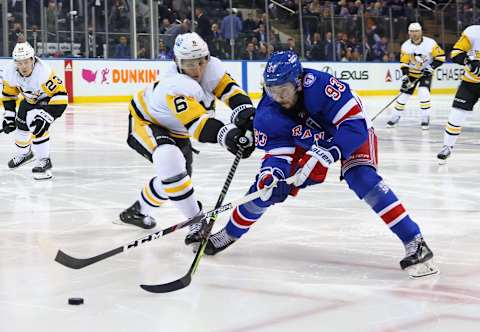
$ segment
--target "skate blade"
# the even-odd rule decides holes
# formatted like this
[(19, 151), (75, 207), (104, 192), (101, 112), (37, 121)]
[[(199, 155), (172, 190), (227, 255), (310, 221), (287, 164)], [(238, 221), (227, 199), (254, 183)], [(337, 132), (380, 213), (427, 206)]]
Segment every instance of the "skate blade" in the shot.
[(441, 165), (446, 165), (447, 163), (447, 159), (438, 159), (438, 164)]
[(135, 225), (123, 222), (121, 219), (115, 219), (111, 222), (116, 225), (125, 226), (132, 229), (150, 230), (156, 227), (157, 226), (150, 228), (145, 228)]
[(429, 126), (421, 126), (421, 129), (424, 131), (429, 130)]
[(411, 279), (417, 279), (424, 278), (429, 276), (438, 275), (440, 272), (438, 268), (432, 261), (433, 260), (430, 260), (423, 263), (420, 263), (409, 267), (405, 269)]
[(49, 170), (45, 171), (47, 172), (39, 173), (33, 173), (33, 178), (36, 180), (44, 180), (51, 179), (53, 176), (51, 171)]

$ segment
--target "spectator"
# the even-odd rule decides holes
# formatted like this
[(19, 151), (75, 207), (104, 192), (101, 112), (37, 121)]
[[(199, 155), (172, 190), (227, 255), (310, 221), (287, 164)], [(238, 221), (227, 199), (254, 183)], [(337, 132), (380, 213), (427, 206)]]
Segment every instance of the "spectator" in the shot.
[(333, 32), (326, 32), (325, 35), (325, 39), (323, 43), (323, 52), (324, 56), (323, 59), (327, 61), (333, 61), (334, 59), (332, 33)]
[(251, 33), (258, 27), (258, 23), (254, 18), (254, 16), (252, 12), (251, 11), (247, 13), (247, 18), (243, 23), (243, 32), (246, 33)]
[(255, 49), (255, 45), (251, 42), (249, 42), (244, 52), (241, 57), (241, 59), (246, 60), (258, 60), (259, 58), (258, 54)]
[(298, 54), (299, 54), (299, 51), (296, 46), (295, 39), (291, 38), (289, 38), (288, 37), (287, 42), (286, 50), (289, 50), (294, 52)]
[(50, 33), (56, 34), (57, 32), (57, 22), (58, 14), (57, 5), (55, 0), (48, 0), (48, 5), (46, 10), (47, 30)]
[(266, 45), (267, 44), (260, 44), (258, 54), (258, 58), (261, 59), (267, 59), (269, 56), (268, 49)]
[(172, 60), (172, 56), (170, 52), (167, 48), (163, 40), (161, 38), (159, 41), (159, 49), (158, 56), (157, 58), (161, 60)]
[(313, 0), (308, 6), (308, 11), (313, 14), (316, 15), (320, 15), (322, 8), (319, 0)]
[(210, 43), (209, 48), (211, 55), (222, 59), (226, 58), (225, 46), (225, 42), (222, 38), (221, 34), (219, 30), (218, 24), (214, 23), (211, 28), (212, 32), (212, 38)]
[(255, 32), (255, 36), (260, 43), (266, 43), (267, 41), (267, 39), (265, 25), (266, 24), (260, 23), (257, 29), (253, 31)]
[(207, 45), (210, 41), (212, 37), (211, 25), (210, 20), (206, 17), (204, 13), (204, 9), (201, 7), (195, 7), (195, 16), (197, 20), (197, 24), (196, 31), (207, 43)]
[(159, 33), (162, 34), (166, 34), (166, 32), (171, 26), (170, 20), (167, 18), (163, 18), (162, 21), (162, 23), (159, 29)]
[(124, 0), (115, 0), (113, 7), (111, 8), (109, 20), (111, 27), (112, 25), (112, 30), (117, 32), (122, 31), (127, 31), (129, 28), (129, 9), (127, 5)]
[(222, 36), (227, 42), (231, 39), (235, 39), (238, 37), (242, 30), (242, 22), (240, 19), (236, 14), (236, 9), (232, 9), (232, 10), (228, 15), (224, 17), (221, 23), (220, 30)]
[(315, 61), (319, 61), (324, 60), (323, 52), (322, 47), (321, 35), (318, 31), (313, 34), (313, 40), (312, 40), (309, 52), (309, 60)]
[(191, 24), (190, 20), (186, 19), (185, 19), (180, 23), (173, 24), (168, 28), (170, 29), (166, 30), (165, 34), (169, 35), (172, 39), (173, 41), (180, 34), (186, 33), (190, 31), (191, 25)]
[(130, 58), (130, 47), (128, 44), (128, 40), (126, 36), (121, 36), (119, 39), (119, 43), (115, 45), (113, 58)]

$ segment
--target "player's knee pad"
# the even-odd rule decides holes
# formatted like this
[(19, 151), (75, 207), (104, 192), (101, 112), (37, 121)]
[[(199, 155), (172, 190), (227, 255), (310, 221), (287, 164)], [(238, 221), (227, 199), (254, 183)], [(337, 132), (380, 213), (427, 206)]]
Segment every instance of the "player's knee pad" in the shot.
[(424, 86), (420, 86), (418, 89), (418, 94), (420, 101), (430, 101), (430, 92), (429, 88)]
[(180, 149), (176, 145), (170, 144), (162, 144), (157, 147), (153, 153), (152, 157), (155, 169), (158, 176), (162, 181), (165, 179), (174, 177), (181, 173), (186, 173), (186, 163), (185, 158)]
[(30, 132), (28, 131), (22, 130), (17, 128), (17, 129), (15, 132), (15, 143), (17, 147), (22, 148), (27, 148), (30, 144), (32, 140), (32, 136)]
[(367, 193), (371, 191), (382, 179), (380, 175), (378, 175), (376, 171), (373, 167), (365, 165), (360, 165), (350, 169), (346, 172), (344, 177), (350, 189), (355, 192), (357, 196), (361, 199), (363, 199)]
[(407, 103), (411, 96), (411, 94), (403, 93), (401, 93), (397, 100), (397, 104), (401, 104), (405, 105)]
[(165, 192), (172, 201), (178, 201), (186, 199), (193, 194), (193, 187), (191, 179), (187, 172), (185, 159), (181, 151), (176, 145), (164, 144), (157, 147), (153, 154), (153, 160), (157, 174), (161, 181)]

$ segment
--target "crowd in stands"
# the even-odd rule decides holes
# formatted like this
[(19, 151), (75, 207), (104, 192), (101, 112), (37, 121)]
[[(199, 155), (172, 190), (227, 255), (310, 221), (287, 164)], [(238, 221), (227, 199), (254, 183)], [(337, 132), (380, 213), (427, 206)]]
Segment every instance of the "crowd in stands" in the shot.
[[(246, 0), (235, 0), (236, 9), (227, 8), (229, 2), (225, 0), (196, 0), (193, 20), (190, 0), (159, 0), (158, 5), (158, 27), (159, 37), (156, 58), (168, 60), (173, 58), (172, 49), (173, 41), (178, 34), (194, 30), (207, 41), (212, 55), (226, 59), (264, 60), (273, 50), (290, 49), (300, 53), (299, 15), (298, 0), (278, 0), (269, 4), (270, 29), (267, 29), (267, 16), (264, 11), (265, 5), (264, 1)], [(304, 54), (307, 59), (317, 61), (398, 61), (399, 45), (408, 37), (406, 30), (409, 23), (418, 20), (415, 0), (344, 0), (336, 1), (304, 0), (302, 9), (303, 25)], [(46, 38), (49, 43), (70, 43), (70, 20), (74, 19), (74, 42), (81, 44), (79, 54), (58, 51), (52, 56), (85, 56), (94, 57), (131, 58), (130, 44), (131, 0), (89, 0), (86, 8), (83, 0), (73, 0), (73, 13), (68, 0), (29, 0), (27, 8), (27, 39), (34, 45), (39, 45), (42, 37), (39, 32), (41, 7), (45, 12)], [(137, 58), (150, 58), (150, 11), (148, 0), (136, 0)], [(21, 0), (9, 0), (9, 49), (12, 49), (19, 35), (23, 33)], [(464, 1), (459, 24), (472, 24), (474, 17), (471, 1)]]

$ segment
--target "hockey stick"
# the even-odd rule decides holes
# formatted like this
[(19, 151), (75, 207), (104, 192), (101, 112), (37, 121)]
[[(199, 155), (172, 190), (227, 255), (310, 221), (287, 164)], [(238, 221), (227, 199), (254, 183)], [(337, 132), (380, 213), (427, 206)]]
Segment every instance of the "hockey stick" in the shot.
[(400, 93), (385, 106), (373, 117), (370, 119), (373, 121), (387, 109), (399, 98), (402, 93)]
[[(188, 286), (191, 282), (192, 276), (196, 271), (198, 267), (200, 260), (203, 256), (206, 245), (208, 242), (213, 225), (216, 220), (217, 215), (214, 215), (210, 220), (207, 226), (206, 230), (206, 234), (202, 240), (199, 246), (198, 250), (194, 259), (187, 273), (182, 277), (174, 281), (165, 284), (149, 285), (142, 284), (140, 287), (145, 290), (149, 292), (156, 293), (165, 293), (174, 291), (182, 289)], [(294, 175), (284, 180), (288, 184), (294, 184), (297, 175)], [(255, 194), (256, 198), (260, 197), (263, 192), (269, 188), (257, 191), (249, 195), (245, 196), (245, 198)], [(221, 194), (216, 204), (221, 204), (223, 198)], [(237, 159), (236, 158), (232, 167), (233, 168)], [(228, 184), (226, 180), (224, 187)], [(226, 188), (228, 189), (228, 185)], [(272, 185), (275, 186), (276, 184)]]
[[(199, 220), (188, 220), (158, 231), (149, 234), (111, 250), (105, 252), (98, 255), (86, 258), (76, 258), (67, 254), (61, 250), (58, 250), (56, 254), (55, 261), (67, 267), (74, 269), (80, 269), (111, 257), (131, 250), (151, 241), (159, 238), (198, 221)], [(239, 199), (218, 207), (218, 208), (206, 212), (204, 218), (210, 218), (221, 213), (234, 209), (236, 207), (256, 199), (262, 195), (264, 191), (257, 191)], [(293, 183), (295, 177), (293, 176), (287, 179), (287, 183)]]
[[(199, 263), (202, 257), (212, 229), (213, 225), (217, 218), (216, 214), (208, 219), (208, 223), (205, 230), (205, 234), (201, 240), (194, 259), (186, 275), (174, 281), (165, 284), (151, 285), (147, 285), (143, 284), (139, 286), (148, 292), (157, 293), (162, 293), (175, 291), (186, 287), (191, 283), (192, 275), (196, 272)], [(243, 148), (240, 147), (236, 155), (226, 179), (220, 194), (215, 205), (215, 209), (221, 206), (229, 188), (232, 180), (242, 156)]]
[[(385, 106), (378, 112), (377, 113), (376, 115), (371, 118), (371, 121), (373, 121), (387, 109), (399, 98), (402, 93), (401, 91), (397, 96), (393, 99)], [(418, 81), (419, 81), (421, 77), (411, 83), (412, 86), (415, 86), (417, 82)]]

